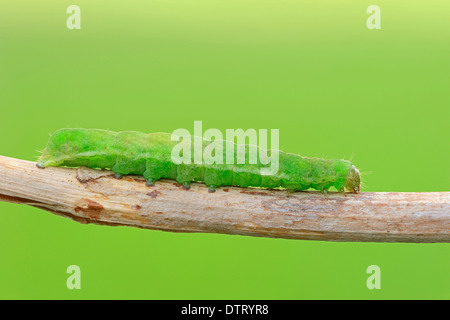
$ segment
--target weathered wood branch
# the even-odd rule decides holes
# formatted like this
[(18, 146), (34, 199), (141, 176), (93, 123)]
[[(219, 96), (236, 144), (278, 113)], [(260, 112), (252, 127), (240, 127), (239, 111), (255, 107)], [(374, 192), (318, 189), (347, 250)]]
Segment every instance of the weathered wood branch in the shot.
[(111, 172), (88, 169), (52, 168), (38, 169), (34, 162), (0, 156), (0, 200), (34, 206), (82, 223), (91, 223), (115, 226), (128, 226), (177, 232), (204, 232), (312, 240), (391, 242), (450, 242), (450, 192), (414, 193), (364, 193), (343, 195), (337, 192), (326, 195), (315, 192), (301, 192), (289, 194), (285, 191), (224, 187), (211, 194), (203, 184), (193, 184), (190, 190), (186, 190), (173, 181), (158, 181), (154, 187), (147, 187), (143, 178), (138, 176), (127, 176), (119, 180), (114, 178)]

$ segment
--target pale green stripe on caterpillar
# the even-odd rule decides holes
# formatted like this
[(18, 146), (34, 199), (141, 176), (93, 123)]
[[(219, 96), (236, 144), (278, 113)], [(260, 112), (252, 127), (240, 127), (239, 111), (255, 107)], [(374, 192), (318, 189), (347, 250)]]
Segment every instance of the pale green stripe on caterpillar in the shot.
[[(309, 158), (294, 154), (279, 152), (279, 167), (278, 172), (269, 175), (261, 174), (261, 170), (267, 167), (259, 161), (254, 164), (216, 164), (174, 163), (171, 158), (172, 150), (177, 144), (176, 140), (172, 142), (170, 133), (153, 133), (147, 134), (131, 131), (117, 132), (95, 129), (60, 129), (52, 135), (37, 164), (41, 168), (49, 166), (88, 167), (112, 170), (118, 177), (129, 174), (142, 175), (150, 186), (159, 179), (173, 179), (188, 189), (191, 182), (204, 182), (212, 191), (221, 186), (257, 187), (270, 189), (283, 188), (292, 191), (306, 190), (310, 188), (325, 192), (332, 186), (342, 193), (346, 189), (351, 192), (360, 192), (360, 177), (358, 169), (348, 160), (332, 160), (316, 158)], [(211, 141), (203, 140), (203, 148), (207, 147)], [(246, 159), (249, 159), (247, 144), (246, 148)], [(236, 153), (237, 146), (233, 144)]]

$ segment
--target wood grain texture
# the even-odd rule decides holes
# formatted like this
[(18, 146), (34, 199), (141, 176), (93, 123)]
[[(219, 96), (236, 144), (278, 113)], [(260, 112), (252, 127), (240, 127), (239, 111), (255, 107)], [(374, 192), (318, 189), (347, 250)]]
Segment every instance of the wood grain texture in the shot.
[(177, 232), (203, 232), (311, 240), (389, 242), (450, 242), (450, 192), (412, 193), (371, 193), (349, 194), (332, 193), (325, 195), (315, 192), (299, 192), (290, 194), (285, 191), (227, 187), (218, 189), (215, 193), (210, 193), (204, 184), (192, 184), (191, 190), (186, 190), (173, 181), (158, 181), (154, 187), (146, 187), (144, 178), (137, 176), (126, 176), (120, 180), (114, 178), (112, 172), (82, 168), (76, 169), (49, 167), (41, 170), (32, 162), (0, 156), (0, 200), (34, 206), (82, 223), (91, 223), (115, 226), (128, 226)]

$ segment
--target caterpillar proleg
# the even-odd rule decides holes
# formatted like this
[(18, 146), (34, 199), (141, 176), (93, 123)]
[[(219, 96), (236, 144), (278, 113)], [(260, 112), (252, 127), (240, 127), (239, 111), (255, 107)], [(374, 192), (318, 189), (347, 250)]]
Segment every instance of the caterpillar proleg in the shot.
[[(342, 192), (346, 191), (358, 193), (360, 189), (360, 175), (358, 170), (350, 161), (302, 157), (296, 154), (286, 153), (279, 151), (278, 171), (270, 174), (262, 174), (268, 166), (259, 160), (255, 163), (229, 164), (225, 163), (196, 163), (192, 161), (188, 163), (175, 163), (171, 157), (173, 149), (178, 143), (171, 140), (171, 133), (153, 133), (147, 134), (131, 131), (115, 132), (97, 129), (61, 129), (54, 133), (50, 138), (47, 145), (38, 161), (37, 166), (43, 168), (49, 166), (86, 167), (112, 170), (117, 177), (130, 174), (142, 175), (150, 186), (159, 179), (168, 179), (175, 180), (187, 189), (192, 181), (206, 183), (212, 193), (219, 186), (256, 187), (271, 189), (282, 188), (292, 191), (300, 191), (312, 188), (326, 193), (331, 186)], [(249, 152), (253, 146), (249, 145), (241, 146), (228, 141), (237, 159), (238, 150), (244, 150), (245, 159), (249, 159)], [(211, 146), (212, 141), (202, 140), (203, 150)], [(223, 148), (223, 158), (225, 158), (225, 148)], [(215, 159), (219, 154), (214, 154)]]

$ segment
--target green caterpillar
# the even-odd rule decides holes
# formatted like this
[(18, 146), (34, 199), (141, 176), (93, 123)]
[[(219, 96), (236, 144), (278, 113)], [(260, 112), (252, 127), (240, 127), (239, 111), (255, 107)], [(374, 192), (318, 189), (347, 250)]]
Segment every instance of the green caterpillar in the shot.
[[(158, 179), (174, 179), (188, 189), (192, 181), (203, 182), (209, 187), (209, 192), (214, 192), (216, 187), (225, 186), (256, 187), (272, 189), (277, 188), (283, 188), (292, 191), (300, 191), (312, 188), (326, 193), (331, 186), (342, 192), (348, 191), (358, 193), (360, 189), (360, 177), (358, 169), (348, 160), (332, 160), (304, 157), (279, 151), (279, 167), (277, 172), (273, 174), (261, 174), (262, 170), (267, 167), (259, 161), (254, 164), (245, 163), (241, 164), (197, 164), (175, 163), (171, 158), (172, 150), (179, 143), (171, 140), (171, 133), (156, 133), (146, 134), (132, 131), (116, 132), (94, 129), (61, 129), (53, 134), (37, 163), (37, 167), (44, 168), (50, 166), (64, 166), (73, 167), (84, 166), (112, 170), (118, 178), (128, 174), (142, 175), (146, 180), (148, 185), (153, 185)], [(252, 146), (244, 145), (245, 158), (249, 160), (249, 152)], [(236, 156), (238, 148), (243, 146), (228, 142), (232, 147)], [(212, 141), (202, 139), (202, 148), (205, 149)]]

